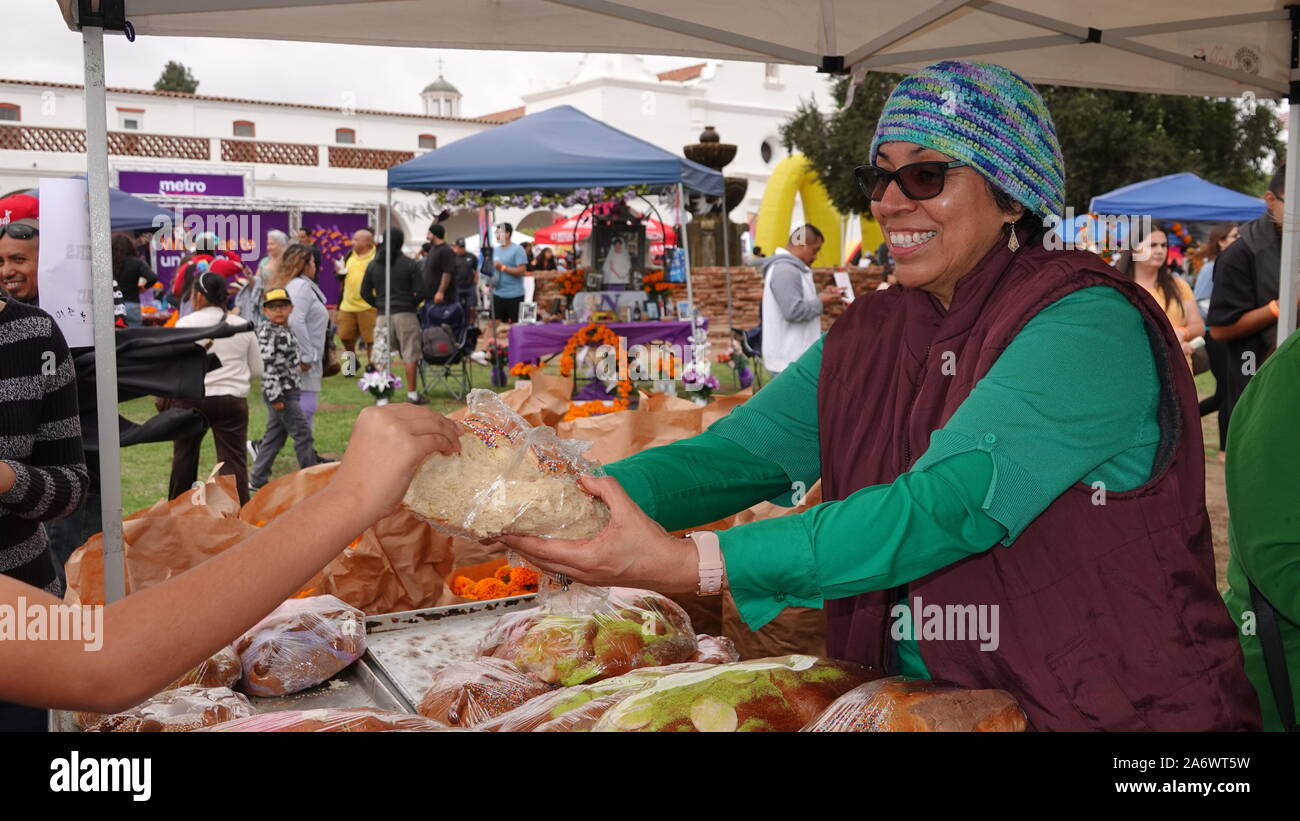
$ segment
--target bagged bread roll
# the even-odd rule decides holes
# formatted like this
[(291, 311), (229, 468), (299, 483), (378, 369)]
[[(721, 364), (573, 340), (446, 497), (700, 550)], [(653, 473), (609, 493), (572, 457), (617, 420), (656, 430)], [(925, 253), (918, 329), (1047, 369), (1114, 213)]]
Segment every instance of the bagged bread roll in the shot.
[(697, 644), (697, 651), (688, 661), (709, 664), (725, 664), (740, 661), (740, 654), (735, 644), (731, 639), (724, 636), (712, 636), (700, 634), (696, 636)]
[(805, 728), (805, 732), (1023, 732), (1027, 726), (1026, 717), (1012, 695), (1002, 690), (969, 690), (945, 682), (929, 680), (910, 680), (896, 676), (868, 682), (846, 693), (829, 706)]
[(475, 729), (496, 732), (565, 732), (588, 731), (611, 708), (625, 698), (648, 687), (655, 681), (672, 673), (705, 670), (709, 665), (694, 663), (683, 663), (659, 667), (641, 668), (630, 673), (591, 684), (562, 688), (530, 700), (517, 708), (478, 725)]
[(333, 708), (299, 711), (278, 711), (227, 722), (206, 728), (203, 732), (434, 732), (446, 730), (445, 726), (425, 717), (371, 708)]
[(539, 608), (530, 608), (525, 610), (509, 613), (499, 618), (489, 629), (478, 645), (476, 655), (506, 659), (513, 659), (517, 652), (519, 642), (528, 631), (541, 620), (543, 613)]
[(246, 697), (225, 687), (205, 687), (198, 685), (189, 685), (166, 691), (127, 711), (104, 716), (86, 728), (88, 732), (186, 732), (232, 720), (254, 715), (254, 709)]
[(471, 727), (514, 709), (534, 698), (551, 691), (553, 686), (519, 670), (513, 663), (500, 659), (485, 657), (452, 663), (438, 672), (424, 695), (418, 708), (420, 714), (450, 726)]
[(461, 422), (468, 431), (460, 437), (461, 452), (452, 455), (432, 454), (421, 464), (404, 498), (403, 506), (445, 532), (480, 540), (511, 534), (566, 539), (587, 539), (601, 533), (610, 518), (606, 504), (584, 492), (577, 482), (578, 477), (599, 467), (581, 456), (591, 443), (575, 440), (560, 440), (550, 427), (532, 428), (490, 390), (472, 390), (467, 398), (470, 414)]
[(871, 679), (881, 677), (879, 672), (851, 663), (796, 655), (709, 666), (702, 670), (674, 673), (663, 677), (611, 707), (591, 728), (593, 732), (754, 732), (765, 731), (792, 732), (801, 729), (839, 696)]
[(241, 637), (234, 646), (241, 660), (243, 671), (240, 687), (245, 693), (258, 696), (277, 696), (295, 692), (320, 684), (352, 663), (365, 652), (364, 614), (336, 597), (327, 595), (288, 600)]
[[(242, 670), (239, 657), (231, 647), (225, 647), (184, 674), (167, 686), (162, 693), (191, 685), (196, 685), (207, 688), (234, 687), (240, 679)], [(75, 712), (72, 719), (79, 727), (86, 729), (106, 718), (106, 714), (90, 712)]]
[[(650, 591), (613, 587), (592, 613), (564, 608), (565, 596), (549, 599), (541, 617), (518, 638), (513, 647), (504, 644), (496, 650), (498, 657), (511, 658), (519, 668), (549, 683), (570, 686), (622, 675), (638, 668), (663, 666), (688, 661), (698, 648), (689, 618), (683, 609), (673, 601)], [(593, 588), (586, 588), (581, 594), (585, 596)]]

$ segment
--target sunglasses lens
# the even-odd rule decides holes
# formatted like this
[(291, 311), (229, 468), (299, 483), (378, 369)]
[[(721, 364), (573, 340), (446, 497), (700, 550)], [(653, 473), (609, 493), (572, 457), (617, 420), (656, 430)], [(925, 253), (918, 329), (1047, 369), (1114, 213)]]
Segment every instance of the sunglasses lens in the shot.
[(881, 200), (892, 177), (890, 173), (881, 170), (870, 166), (859, 166), (853, 170), (862, 193), (873, 201)]
[(18, 240), (24, 240), (29, 239), (35, 236), (37, 232), (32, 226), (21, 224), (12, 224), (4, 226), (0, 226), (0, 235), (6, 234), (12, 238)]
[(943, 191), (946, 169), (942, 163), (918, 163), (907, 166), (900, 170), (899, 175), (905, 194), (912, 199), (927, 199), (935, 197)]

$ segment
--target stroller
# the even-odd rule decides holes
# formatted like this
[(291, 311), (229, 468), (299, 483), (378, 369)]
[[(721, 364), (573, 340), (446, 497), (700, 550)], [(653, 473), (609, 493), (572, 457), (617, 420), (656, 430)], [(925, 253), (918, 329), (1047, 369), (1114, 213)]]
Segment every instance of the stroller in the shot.
[(442, 385), (453, 399), (461, 399), (473, 388), (469, 357), (474, 350), (481, 330), (466, 316), (464, 308), (458, 301), (439, 304), (428, 302), (417, 312), (421, 328), (421, 343), (422, 359), (419, 369), (421, 392), (427, 395)]

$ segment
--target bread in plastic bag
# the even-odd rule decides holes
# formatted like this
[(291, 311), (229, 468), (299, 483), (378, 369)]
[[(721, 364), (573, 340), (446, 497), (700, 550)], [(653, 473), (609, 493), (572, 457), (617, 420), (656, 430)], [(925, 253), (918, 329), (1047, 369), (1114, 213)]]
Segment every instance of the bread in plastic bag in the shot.
[(793, 732), (801, 729), (839, 696), (863, 683), (881, 676), (880, 672), (848, 662), (793, 655), (719, 665), (663, 676), (646, 688), (627, 697), (608, 710), (592, 727), (593, 732), (749, 732), (764, 731)]
[(189, 685), (161, 693), (129, 710), (120, 713), (104, 715), (86, 728), (88, 732), (186, 732), (236, 719), (254, 715), (254, 709), (247, 697), (226, 687), (205, 687), (197, 685)]
[(591, 442), (560, 439), (551, 427), (532, 427), (490, 390), (476, 389), (467, 396), (469, 413), (460, 423), (469, 431), (460, 437), (461, 452), (454, 454), (433, 454), (422, 462), (403, 500), (403, 507), (447, 533), (477, 539), (495, 538), (507, 534), (566, 539), (588, 539), (602, 532), (610, 517), (606, 504), (583, 491), (577, 480), (580, 475), (599, 472), (599, 466), (581, 456), (591, 446)]
[(709, 664), (725, 664), (740, 661), (740, 654), (733, 640), (724, 636), (711, 636), (704, 634), (696, 635), (697, 651), (688, 661)]
[(543, 612), (535, 607), (505, 614), (496, 621), (480, 641), (475, 655), (508, 659), (513, 659), (517, 649), (518, 643), (531, 627), (541, 620)]
[(488, 657), (450, 663), (437, 673), (419, 704), (418, 713), (450, 726), (471, 727), (516, 708), (530, 700), (553, 690), (554, 686), (521, 671), (510, 661)]
[(562, 688), (530, 700), (517, 708), (478, 725), (475, 729), (496, 732), (572, 732), (589, 730), (605, 712), (624, 698), (647, 687), (656, 680), (673, 673), (707, 669), (708, 665), (696, 663), (681, 663), (667, 666), (642, 668), (627, 674), (584, 685)]
[(868, 682), (844, 694), (804, 728), (805, 732), (1022, 732), (1028, 727), (1025, 715), (1011, 694), (1001, 690), (970, 690), (945, 682), (895, 676)]
[[(242, 670), (239, 657), (231, 647), (227, 646), (185, 673), (162, 690), (162, 693), (191, 685), (209, 688), (221, 687), (232, 688), (240, 681)], [(107, 714), (91, 712), (74, 712), (73, 719), (78, 727), (85, 729), (104, 719)]]
[(434, 732), (447, 730), (444, 725), (422, 716), (365, 707), (359, 708), (336, 708), (280, 711), (261, 714), (208, 727), (202, 732)]
[(354, 662), (365, 651), (365, 631), (364, 614), (336, 597), (327, 595), (288, 600), (242, 636), (234, 645), (243, 667), (240, 689), (253, 696), (276, 696), (296, 692), (319, 684)]
[(495, 649), (496, 656), (513, 660), (519, 668), (549, 683), (570, 686), (622, 675), (640, 667), (655, 667), (688, 661), (698, 649), (695, 634), (686, 612), (672, 600), (650, 591), (627, 588), (589, 588), (577, 584), (568, 591), (548, 597), (541, 606), (541, 616), (528, 629)]

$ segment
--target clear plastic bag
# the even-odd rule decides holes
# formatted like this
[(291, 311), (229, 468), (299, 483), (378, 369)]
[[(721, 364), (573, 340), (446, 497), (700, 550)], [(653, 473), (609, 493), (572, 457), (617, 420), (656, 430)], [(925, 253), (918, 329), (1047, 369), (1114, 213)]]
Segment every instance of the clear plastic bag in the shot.
[(683, 663), (659, 667), (643, 668), (624, 675), (585, 685), (563, 688), (530, 700), (517, 708), (478, 725), (477, 730), (498, 732), (569, 732), (589, 730), (608, 710), (625, 698), (648, 687), (655, 681), (669, 674), (707, 669), (707, 664)]
[(370, 708), (330, 708), (296, 711), (281, 711), (261, 714), (204, 728), (203, 732), (429, 732), (446, 731), (446, 726), (422, 716)]
[(450, 726), (471, 727), (514, 709), (528, 701), (551, 691), (555, 687), (519, 670), (511, 661), (486, 657), (452, 663), (438, 672), (420, 702), (418, 712), (422, 715)]
[(251, 629), (234, 644), (243, 668), (240, 689), (253, 696), (276, 696), (296, 692), (319, 684), (354, 662), (365, 651), (365, 631), (364, 614), (336, 597), (328, 595), (288, 600)]
[(594, 588), (575, 585), (568, 590), (548, 596), (526, 628), (524, 618), (495, 630), (491, 655), (511, 660), (521, 669), (549, 683), (571, 686), (618, 676), (643, 667), (655, 667), (688, 661), (698, 649), (693, 628), (685, 611), (673, 601), (650, 591), (627, 588)]
[[(208, 688), (233, 688), (241, 679), (242, 667), (239, 657), (231, 646), (222, 649), (178, 678), (160, 692), (164, 693), (192, 685)], [(77, 726), (86, 729), (106, 718), (106, 714), (90, 712), (75, 712), (72, 717)]]
[(586, 441), (560, 439), (551, 427), (532, 427), (490, 390), (476, 389), (467, 396), (469, 413), (460, 423), (469, 431), (460, 437), (460, 454), (429, 456), (419, 468), (402, 503), (405, 507), (443, 532), (481, 540), (508, 534), (567, 539), (587, 539), (601, 533), (610, 518), (607, 505), (583, 491), (577, 480), (580, 475), (600, 473), (600, 467), (581, 455), (592, 446)]
[(101, 716), (99, 720), (86, 728), (87, 732), (186, 732), (221, 723), (254, 715), (254, 709), (247, 697), (226, 687), (204, 687), (197, 685), (188, 685), (183, 687), (166, 691), (125, 712)]
[(1026, 717), (1014, 698), (1003, 690), (969, 690), (942, 681), (906, 679), (896, 676), (868, 682), (844, 694), (804, 728), (804, 732), (1023, 732), (1027, 726)]
[(689, 661), (707, 664), (726, 664), (740, 661), (740, 654), (735, 644), (731, 639), (724, 636), (711, 636), (704, 634), (700, 634), (696, 636), (697, 650), (695, 654)]
[(868, 668), (846, 662), (794, 655), (703, 667), (699, 670), (666, 675), (611, 707), (591, 728), (596, 732), (725, 732), (798, 731), (843, 693), (881, 674)]

